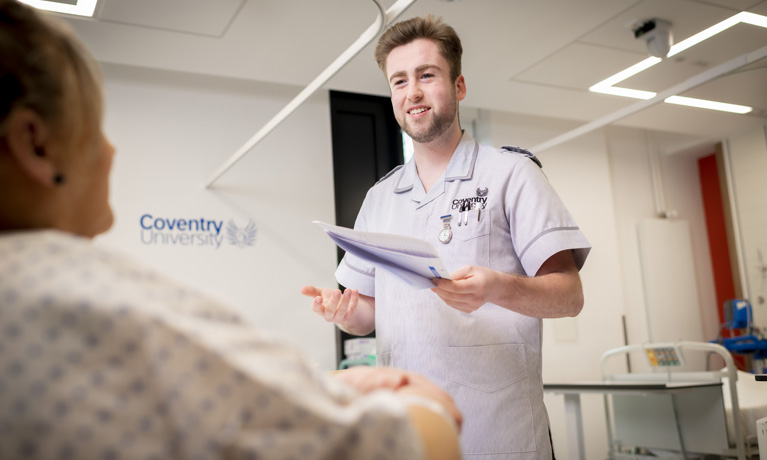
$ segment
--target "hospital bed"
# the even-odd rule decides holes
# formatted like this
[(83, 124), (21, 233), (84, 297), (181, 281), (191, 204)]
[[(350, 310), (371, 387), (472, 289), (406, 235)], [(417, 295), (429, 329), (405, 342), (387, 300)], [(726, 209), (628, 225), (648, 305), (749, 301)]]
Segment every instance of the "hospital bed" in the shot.
[[(687, 459), (735, 458), (739, 460), (759, 457), (756, 439), (756, 420), (767, 416), (767, 391), (754, 380), (754, 375), (737, 370), (730, 353), (722, 345), (700, 342), (675, 342), (624, 346), (604, 352), (601, 361), (603, 384), (616, 388), (632, 388), (636, 391), (618, 391), (604, 392), (610, 459), (670, 458)], [(650, 372), (609, 372), (607, 368), (615, 367), (615, 359), (640, 354)], [(705, 370), (708, 366), (693, 366), (686, 361), (708, 363), (711, 356), (720, 356), (725, 366), (717, 371)]]

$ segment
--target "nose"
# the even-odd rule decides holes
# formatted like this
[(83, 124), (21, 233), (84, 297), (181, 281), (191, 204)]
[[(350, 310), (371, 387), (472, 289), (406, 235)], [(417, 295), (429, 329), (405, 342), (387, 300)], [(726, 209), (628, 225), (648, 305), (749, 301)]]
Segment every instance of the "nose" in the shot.
[(409, 101), (416, 101), (421, 98), (423, 94), (420, 88), (420, 84), (416, 81), (408, 85), (408, 90), (407, 97)]

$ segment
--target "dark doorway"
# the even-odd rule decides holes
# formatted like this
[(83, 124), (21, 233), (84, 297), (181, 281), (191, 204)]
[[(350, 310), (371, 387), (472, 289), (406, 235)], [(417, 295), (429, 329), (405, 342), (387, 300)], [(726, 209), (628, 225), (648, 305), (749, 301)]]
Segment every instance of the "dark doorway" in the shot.
[[(401, 131), (393, 115), (390, 98), (335, 91), (330, 91), (331, 126), (332, 138), (336, 224), (342, 226), (352, 228), (367, 191), (372, 186), (389, 171), (403, 162), (403, 151)], [(343, 346), (345, 339), (354, 337), (336, 328), (336, 346), (337, 366), (344, 357)], [(338, 247), (338, 262), (343, 256), (344, 252)], [(375, 337), (374, 331), (369, 337)]]

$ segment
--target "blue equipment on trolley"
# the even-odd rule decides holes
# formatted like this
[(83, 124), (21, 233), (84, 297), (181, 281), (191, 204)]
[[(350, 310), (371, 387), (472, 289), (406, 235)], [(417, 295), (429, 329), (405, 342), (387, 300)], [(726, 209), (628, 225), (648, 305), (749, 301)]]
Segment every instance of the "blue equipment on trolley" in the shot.
[[(767, 366), (767, 340), (758, 337), (759, 331), (753, 324), (752, 306), (747, 300), (739, 299), (727, 300), (724, 305), (724, 322), (719, 329), (727, 329), (731, 331), (732, 337), (721, 337), (721, 332), (719, 337), (710, 343), (719, 343), (732, 353), (745, 356), (750, 362), (748, 371), (755, 373), (764, 373)], [(744, 331), (739, 335), (735, 335), (736, 331)]]

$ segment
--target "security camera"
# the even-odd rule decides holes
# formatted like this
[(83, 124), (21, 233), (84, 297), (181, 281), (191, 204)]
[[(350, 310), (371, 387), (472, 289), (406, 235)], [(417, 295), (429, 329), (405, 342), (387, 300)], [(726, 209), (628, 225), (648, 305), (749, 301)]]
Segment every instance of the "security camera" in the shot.
[(661, 19), (653, 18), (636, 24), (633, 28), (635, 39), (641, 38), (646, 41), (649, 54), (653, 56), (662, 58), (666, 57), (673, 43), (673, 36), (671, 30), (671, 22)]

